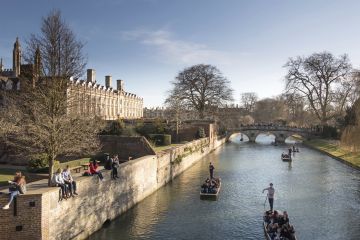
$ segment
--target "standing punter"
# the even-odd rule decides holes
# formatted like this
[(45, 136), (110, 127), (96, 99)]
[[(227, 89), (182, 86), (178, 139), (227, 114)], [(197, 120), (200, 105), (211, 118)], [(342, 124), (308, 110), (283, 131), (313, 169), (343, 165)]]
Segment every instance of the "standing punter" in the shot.
[(274, 184), (270, 183), (270, 187), (263, 189), (262, 193), (263, 191), (263, 194), (266, 189), (268, 191), (267, 195), (270, 207), (270, 210), (273, 211), (273, 206), (274, 198), (275, 188), (274, 190), (273, 185)]
[(213, 179), (213, 172), (215, 168), (214, 167), (210, 161), (209, 167), (210, 175), (210, 179)]

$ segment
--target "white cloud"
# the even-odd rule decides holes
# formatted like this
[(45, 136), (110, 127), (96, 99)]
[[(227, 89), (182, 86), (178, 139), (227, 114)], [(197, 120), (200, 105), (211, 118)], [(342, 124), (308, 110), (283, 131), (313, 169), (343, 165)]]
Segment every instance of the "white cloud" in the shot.
[(230, 59), (229, 54), (225, 52), (211, 49), (206, 45), (175, 39), (171, 33), (171, 32), (164, 30), (151, 31), (145, 30), (136, 30), (132, 31), (128, 31), (122, 32), (122, 38), (126, 40), (137, 41), (144, 45), (150, 46), (155, 48), (156, 52), (162, 61), (179, 63), (186, 64), (211, 63), (228, 64)]

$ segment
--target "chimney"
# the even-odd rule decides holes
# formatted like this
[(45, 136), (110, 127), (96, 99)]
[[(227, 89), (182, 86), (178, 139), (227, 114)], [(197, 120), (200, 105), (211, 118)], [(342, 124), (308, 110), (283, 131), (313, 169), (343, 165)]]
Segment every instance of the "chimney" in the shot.
[(112, 76), (105, 76), (105, 84), (106, 88), (111, 88), (111, 86)]
[(120, 91), (124, 91), (124, 81), (119, 79), (118, 81), (117, 79), (117, 90)]
[(91, 82), (94, 83), (96, 82), (95, 73), (96, 73), (94, 69), (87, 69), (87, 82)]

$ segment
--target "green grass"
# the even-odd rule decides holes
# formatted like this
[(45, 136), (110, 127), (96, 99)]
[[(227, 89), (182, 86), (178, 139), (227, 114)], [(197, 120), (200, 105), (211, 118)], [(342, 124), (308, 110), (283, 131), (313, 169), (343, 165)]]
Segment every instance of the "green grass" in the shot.
[(25, 170), (16, 169), (16, 167), (13, 168), (15, 169), (4, 168), (0, 168), (0, 186), (4, 186), (8, 185), (8, 182), (6, 181), (13, 180), (15, 173), (17, 170), (21, 171), (23, 175), (25, 175), (27, 182), (32, 181), (30, 180), (34, 179), (34, 174), (31, 174)]
[(330, 141), (319, 139), (315, 140), (305, 141), (305, 143), (311, 146), (326, 152), (336, 157), (343, 159), (343, 160), (352, 164), (358, 167), (360, 167), (360, 152), (351, 152), (347, 150), (336, 144), (330, 142)]
[(60, 163), (59, 166), (60, 168), (65, 169), (68, 164), (70, 168), (72, 168), (77, 166), (81, 166), (83, 164), (89, 163), (90, 158), (83, 158), (79, 159), (71, 161)]

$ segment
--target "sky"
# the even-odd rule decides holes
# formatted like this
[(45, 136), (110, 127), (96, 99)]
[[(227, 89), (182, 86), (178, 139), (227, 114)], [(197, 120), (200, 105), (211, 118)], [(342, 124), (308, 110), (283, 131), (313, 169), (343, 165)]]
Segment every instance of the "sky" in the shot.
[(231, 86), (234, 90), (235, 104), (240, 103), (240, 95), (244, 92), (256, 92), (260, 98), (273, 97), (281, 93), (284, 89), (285, 64), (290, 57), (307, 56), (315, 52), (329, 51), (335, 55), (348, 54), (354, 68), (360, 68), (360, 1), (356, 0), (180, 0), (40, 0), (33, 1), (12, 0), (0, 0), (0, 21), (1, 25), (0, 36), (0, 55), (3, 59), (5, 68), (12, 68), (12, 46), (17, 36), (25, 50), (25, 40), (32, 34), (40, 31), (41, 19), (55, 9), (60, 10), (63, 17), (75, 33), (78, 39), (85, 42), (84, 52), (87, 57), (87, 68), (95, 68), (97, 83), (104, 84), (105, 75), (112, 75), (114, 87), (117, 79), (125, 80), (125, 90), (144, 98), (144, 106), (149, 107), (162, 106), (172, 82), (178, 73), (188, 66), (201, 63), (215, 65), (231, 82)]

